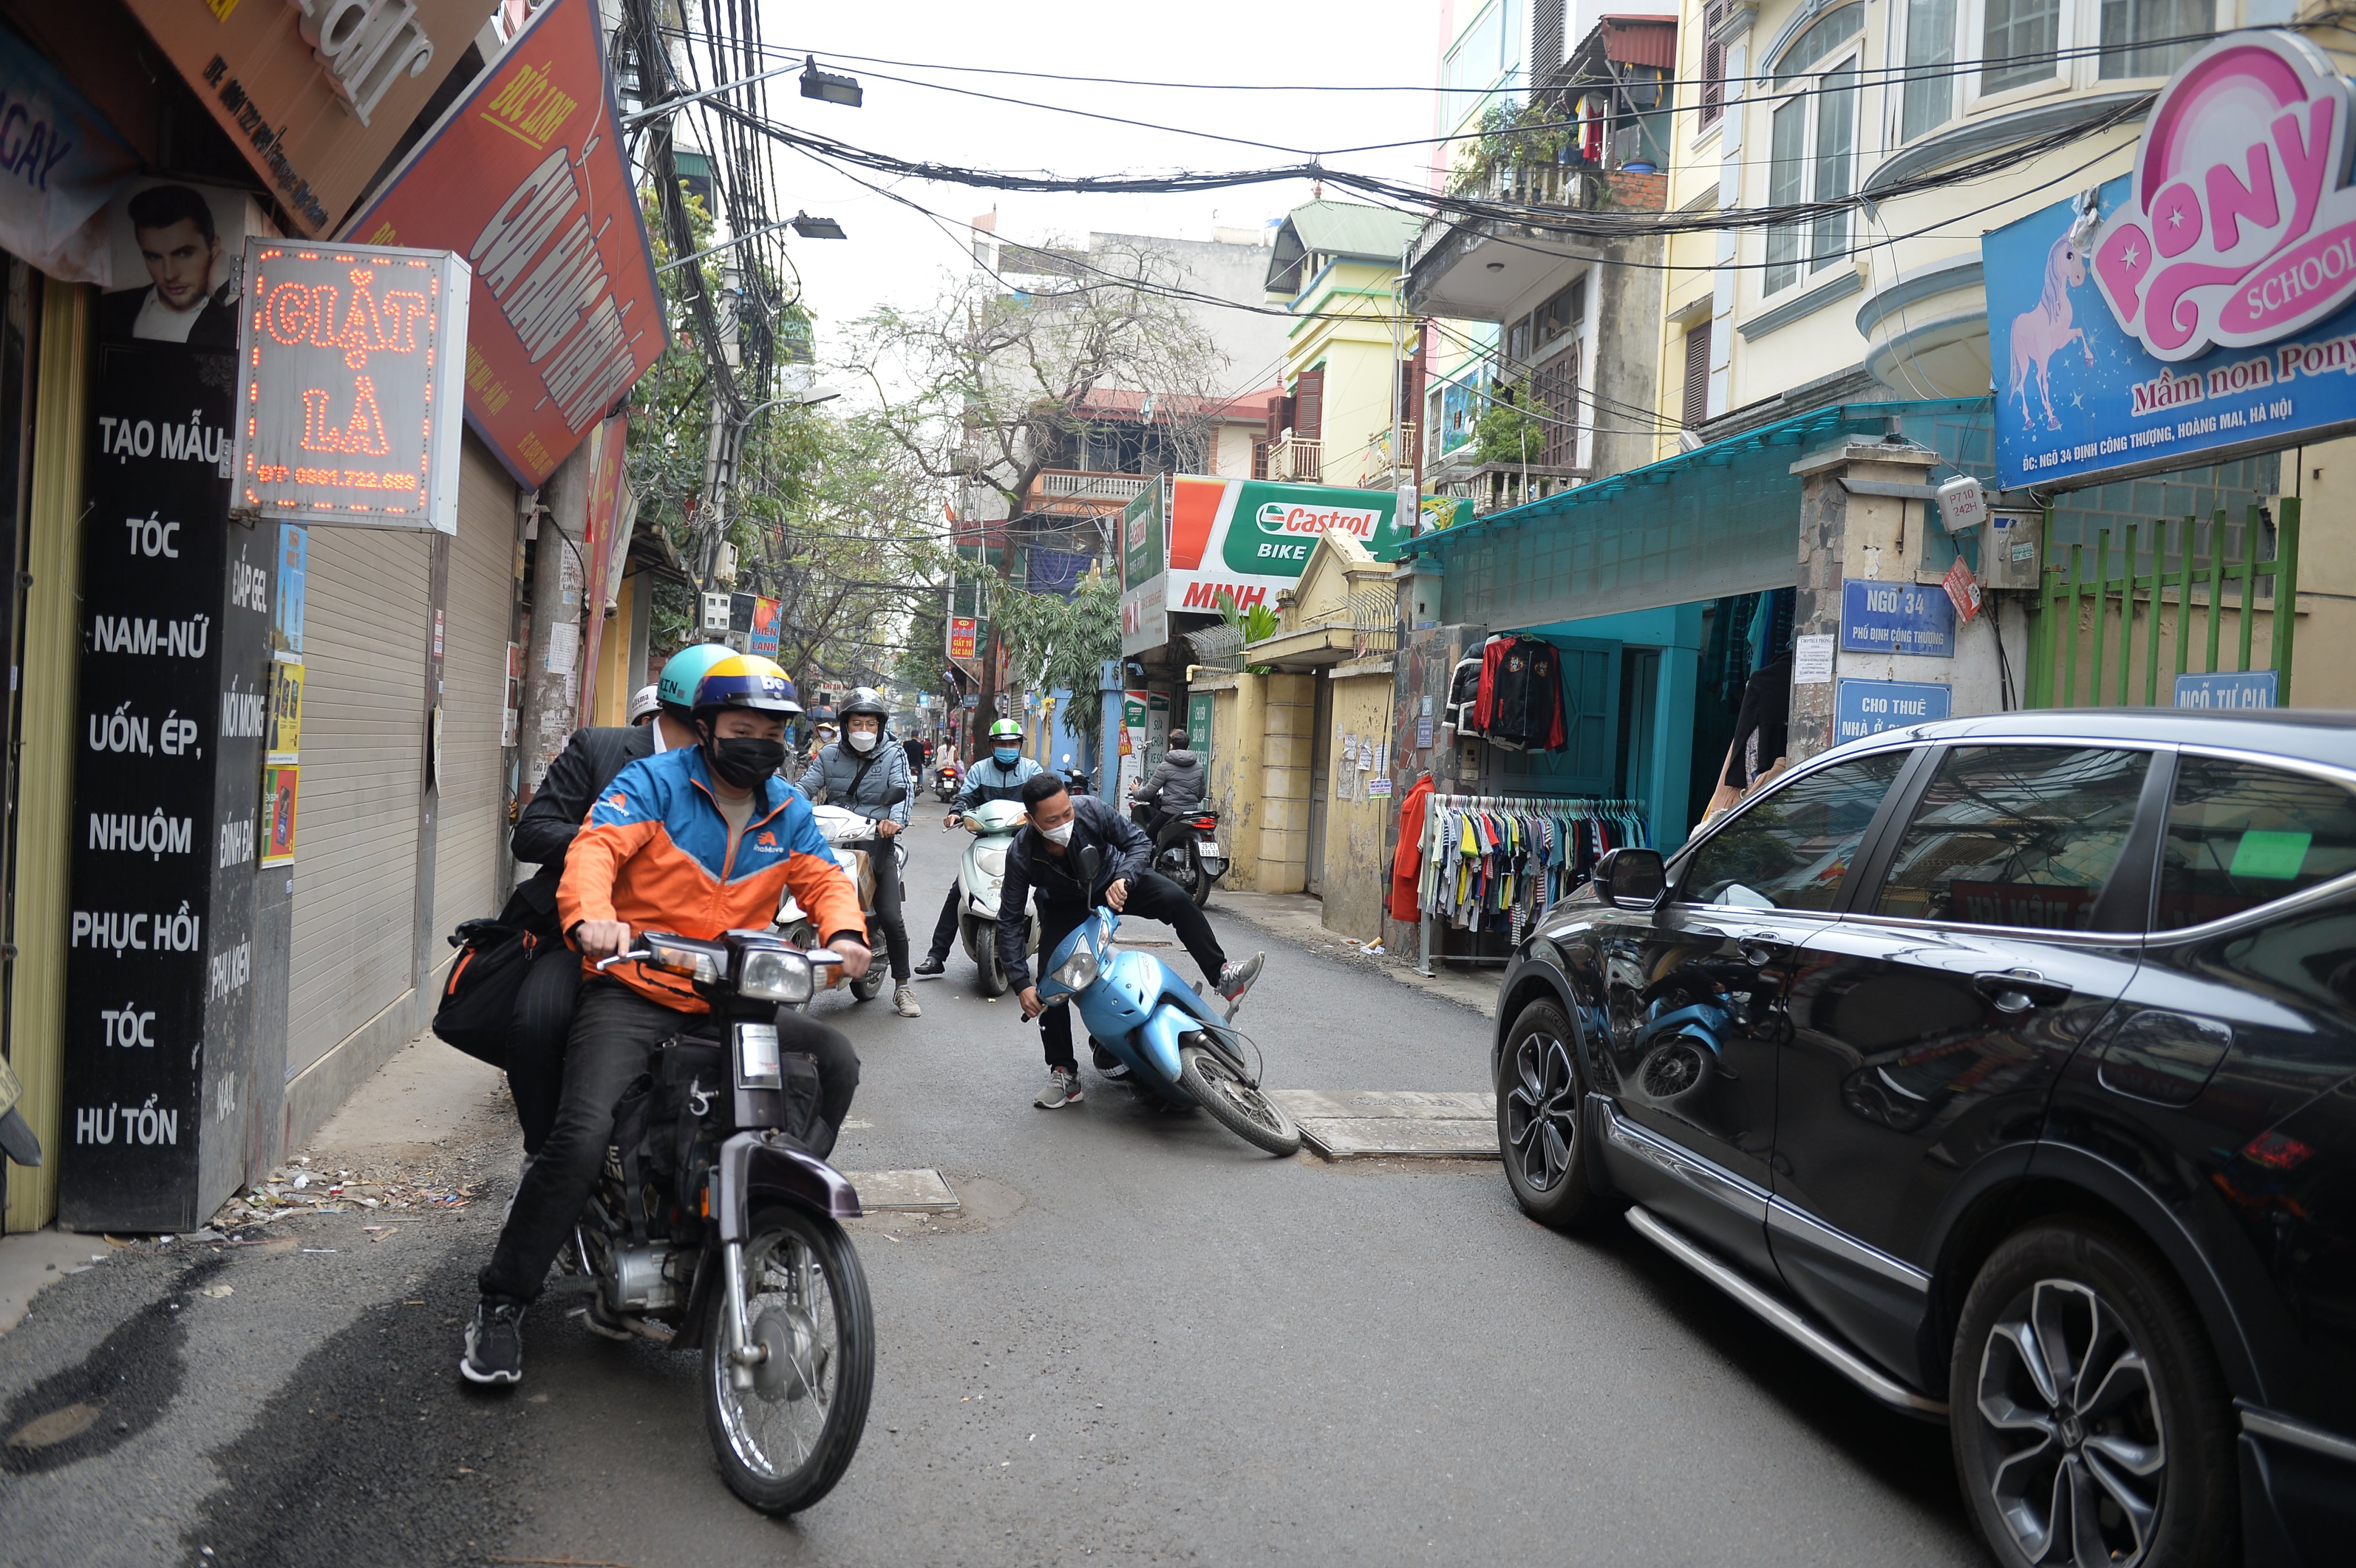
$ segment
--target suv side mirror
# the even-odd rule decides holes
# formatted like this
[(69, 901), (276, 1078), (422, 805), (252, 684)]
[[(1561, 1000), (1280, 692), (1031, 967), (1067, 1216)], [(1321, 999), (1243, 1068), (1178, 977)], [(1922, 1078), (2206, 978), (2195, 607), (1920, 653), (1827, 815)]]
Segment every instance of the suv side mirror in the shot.
[(1610, 851), (1598, 861), (1591, 877), (1597, 891), (1605, 902), (1621, 908), (1651, 909), (1658, 905), (1665, 891), (1665, 870), (1663, 855), (1655, 849), (1629, 847)]

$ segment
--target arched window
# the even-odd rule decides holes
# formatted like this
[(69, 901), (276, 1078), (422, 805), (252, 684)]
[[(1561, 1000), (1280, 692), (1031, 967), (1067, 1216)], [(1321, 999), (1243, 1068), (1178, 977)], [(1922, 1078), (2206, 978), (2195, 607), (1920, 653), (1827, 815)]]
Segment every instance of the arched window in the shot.
[(1859, 2), (1842, 6), (1819, 19), (1791, 42), (1775, 60), (1775, 86), (1782, 88), (1835, 53), (1844, 44), (1863, 30), (1865, 5)]
[[(1854, 2), (1823, 16), (1787, 45), (1774, 62), (1774, 87), (1787, 95), (1771, 112), (1767, 201), (1773, 206), (1834, 201), (1848, 196), (1853, 188), (1858, 112), (1858, 63), (1855, 42), (1862, 32), (1865, 6)], [(1844, 210), (1768, 229), (1764, 291), (1770, 295), (1795, 284), (1803, 274), (1832, 266), (1847, 254), (1849, 232), (1848, 214)], [(1812, 75), (1819, 81), (1815, 91), (1787, 91)]]

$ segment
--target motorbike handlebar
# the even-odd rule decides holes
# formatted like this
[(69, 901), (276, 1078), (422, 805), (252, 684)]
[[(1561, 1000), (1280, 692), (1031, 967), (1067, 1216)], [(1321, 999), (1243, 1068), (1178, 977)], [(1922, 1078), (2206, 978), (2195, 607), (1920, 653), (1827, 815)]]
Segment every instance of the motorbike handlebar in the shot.
[(654, 956), (649, 949), (637, 949), (616, 954), (597, 961), (594, 966), (601, 973), (617, 962), (647, 960)]

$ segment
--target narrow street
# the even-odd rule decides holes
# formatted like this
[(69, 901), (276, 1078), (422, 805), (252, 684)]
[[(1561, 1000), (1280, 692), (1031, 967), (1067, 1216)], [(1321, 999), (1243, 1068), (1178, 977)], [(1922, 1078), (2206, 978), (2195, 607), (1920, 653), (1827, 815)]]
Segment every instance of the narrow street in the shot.
[[(871, 1218), (854, 1228), (875, 1301), (882, 1353), (868, 1433), (848, 1477), (822, 1505), (785, 1524), (744, 1509), (719, 1483), (703, 1431), (697, 1359), (589, 1335), (559, 1281), (528, 1319), (523, 1388), (487, 1396), (456, 1379), (457, 1326), (513, 1175), (517, 1144), (489, 1073), (433, 1042), (405, 1053), (315, 1144), (315, 1165), (353, 1165), (338, 1135), (482, 1193), (455, 1212), (416, 1219), (359, 1211), (280, 1220), (246, 1246), (89, 1246), (108, 1262), (50, 1287), (0, 1346), (0, 1430), (74, 1402), (102, 1402), (88, 1432), (0, 1459), (0, 1559), (11, 1565), (221, 1563), (273, 1568), (545, 1561), (668, 1565), (1578, 1560), (1620, 1563), (1978, 1562), (1961, 1519), (1943, 1434), (1875, 1409), (1632, 1233), (1569, 1240), (1520, 1217), (1493, 1162), (1268, 1160), (1200, 1117), (1162, 1117), (1091, 1073), (1084, 1106), (1035, 1111), (1040, 1057), (1011, 999), (981, 1001), (958, 954), (914, 1022), (840, 996), (818, 1004), (859, 1044), (863, 1084), (837, 1161), (850, 1171), (937, 1167), (962, 1200), (956, 1216)], [(1213, 900), (1214, 921), (1231, 952), (1269, 944), (1269, 966), (1245, 1013), (1277, 1086), (1440, 1090), (1481, 1086), (1488, 1022), (1353, 961), (1274, 942)], [(910, 906), (936, 911), (958, 836), (917, 826)], [(416, 1125), (455, 1118), (438, 1148), (401, 1147)]]

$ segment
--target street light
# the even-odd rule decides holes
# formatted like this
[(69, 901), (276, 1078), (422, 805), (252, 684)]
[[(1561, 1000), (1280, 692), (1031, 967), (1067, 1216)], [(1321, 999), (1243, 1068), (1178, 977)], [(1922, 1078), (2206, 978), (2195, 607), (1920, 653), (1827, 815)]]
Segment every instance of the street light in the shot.
[(800, 78), (800, 92), (803, 97), (854, 107), (862, 107), (862, 90), (857, 79), (850, 76), (821, 71), (816, 66), (814, 57), (806, 57), (806, 67)]
[(801, 238), (819, 240), (846, 240), (847, 234), (838, 220), (822, 217), (813, 217), (804, 212), (798, 212), (790, 222), (791, 226)]

